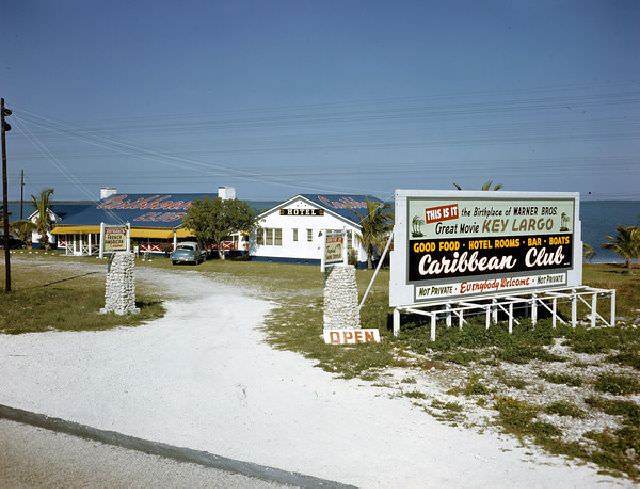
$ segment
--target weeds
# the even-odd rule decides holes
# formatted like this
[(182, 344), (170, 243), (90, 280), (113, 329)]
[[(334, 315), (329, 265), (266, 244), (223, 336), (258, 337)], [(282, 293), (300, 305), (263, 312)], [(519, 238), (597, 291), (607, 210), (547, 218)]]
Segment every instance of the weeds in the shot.
[(426, 399), (427, 396), (418, 390), (417, 389), (410, 391), (402, 392), (402, 396), (404, 397), (416, 399)]
[(539, 372), (538, 375), (539, 377), (548, 382), (556, 384), (564, 384), (570, 386), (577, 387), (582, 385), (582, 379), (578, 376), (565, 373), (555, 372)]
[(545, 413), (550, 414), (554, 414), (562, 416), (568, 416), (573, 417), (578, 419), (582, 419), (586, 418), (586, 414), (584, 411), (574, 404), (566, 401), (558, 401), (546, 405), (543, 409)]
[(598, 375), (594, 387), (596, 390), (618, 396), (640, 393), (640, 381), (635, 377), (607, 372)]

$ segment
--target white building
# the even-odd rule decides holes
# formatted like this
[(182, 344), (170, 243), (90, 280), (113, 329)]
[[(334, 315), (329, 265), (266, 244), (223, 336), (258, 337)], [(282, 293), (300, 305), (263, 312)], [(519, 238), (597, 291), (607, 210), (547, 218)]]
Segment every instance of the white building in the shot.
[(355, 258), (359, 267), (366, 268), (367, 256), (366, 251), (356, 238), (361, 232), (360, 221), (367, 213), (367, 202), (382, 202), (378, 198), (366, 195), (336, 195), (300, 194), (258, 215), (258, 228), (251, 240), (251, 260), (262, 261), (274, 261), (298, 263), (319, 264), (321, 257), (322, 234), (328, 230), (346, 230), (347, 234), (348, 249), (351, 255), (355, 254)]

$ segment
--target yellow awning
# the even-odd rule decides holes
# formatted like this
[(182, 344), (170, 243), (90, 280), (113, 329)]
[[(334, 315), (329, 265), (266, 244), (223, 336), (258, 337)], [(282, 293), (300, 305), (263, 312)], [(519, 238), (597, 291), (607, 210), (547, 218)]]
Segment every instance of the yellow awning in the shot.
[(131, 227), (131, 238), (151, 238), (168, 239), (173, 238), (173, 229), (161, 228), (135, 228)]
[(68, 225), (70, 226), (56, 226), (51, 230), (51, 234), (58, 235), (84, 234), (100, 234), (100, 225), (82, 225), (74, 226)]
[[(148, 238), (169, 239), (173, 239), (174, 230), (169, 228), (131, 228), (131, 238)], [(184, 238), (194, 236), (189, 229), (179, 228), (175, 231), (178, 238)]]
[[(172, 228), (139, 228), (131, 227), (131, 238), (138, 238), (173, 239), (174, 231)], [(100, 225), (81, 225), (75, 226), (69, 225), (67, 226), (56, 226), (52, 229), (51, 234), (58, 235), (89, 234), (100, 234)], [(176, 233), (178, 238), (183, 238), (192, 237), (193, 233), (189, 230), (185, 228), (177, 228)]]

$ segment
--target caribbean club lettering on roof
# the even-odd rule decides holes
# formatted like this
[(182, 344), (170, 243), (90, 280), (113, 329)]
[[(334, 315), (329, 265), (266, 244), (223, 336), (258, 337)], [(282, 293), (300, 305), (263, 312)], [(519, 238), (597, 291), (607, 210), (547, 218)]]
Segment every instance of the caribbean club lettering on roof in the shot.
[(351, 197), (340, 197), (338, 200), (332, 201), (326, 197), (318, 194), (318, 200), (324, 205), (331, 208), (340, 209), (367, 209), (367, 204), (363, 201), (357, 201)]
[(147, 197), (141, 197), (132, 201), (127, 200), (128, 194), (114, 195), (98, 205), (96, 209), (114, 209), (149, 210), (188, 210), (192, 205), (191, 201), (175, 201), (169, 200), (173, 195), (154, 195)]

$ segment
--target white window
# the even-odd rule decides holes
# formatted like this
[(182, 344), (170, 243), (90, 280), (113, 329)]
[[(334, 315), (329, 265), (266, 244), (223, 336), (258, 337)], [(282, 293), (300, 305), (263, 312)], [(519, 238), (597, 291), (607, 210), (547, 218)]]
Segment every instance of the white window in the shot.
[(294, 228), (292, 229), (293, 233), (293, 241), (296, 242), (298, 241), (298, 228)]
[(307, 240), (308, 242), (312, 242), (313, 240), (313, 229), (307, 229)]
[(282, 228), (262, 228), (258, 229), (257, 236), (257, 244), (259, 245), (263, 244), (268, 245), (282, 246)]

